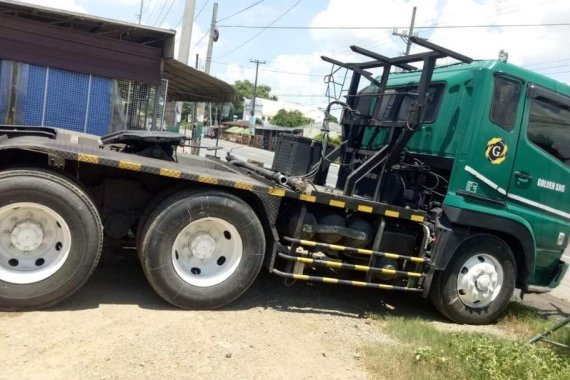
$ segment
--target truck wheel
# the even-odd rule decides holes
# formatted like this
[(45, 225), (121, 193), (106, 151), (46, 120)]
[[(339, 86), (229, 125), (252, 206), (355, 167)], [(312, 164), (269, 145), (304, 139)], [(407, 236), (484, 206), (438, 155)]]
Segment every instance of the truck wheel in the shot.
[(492, 235), (479, 235), (472, 238), (460, 247), (445, 270), (436, 274), (430, 292), (430, 298), (435, 307), (444, 315), (455, 322), (469, 324), (486, 324), (495, 321), (506, 309), (512, 296), (515, 286), (516, 265), (512, 251), (504, 241)]
[(262, 226), (257, 216), (250, 206), (238, 198), (226, 193), (211, 192), (189, 193), (186, 198), (177, 193), (159, 205), (143, 230), (144, 235), (139, 254), (146, 277), (153, 288), (163, 299), (178, 307), (208, 309), (221, 307), (233, 301), (246, 291), (254, 281), (261, 268), (265, 251), (265, 238)]
[(32, 170), (12, 170), (0, 173), (0, 310), (19, 310), (45, 308), (55, 304), (70, 296), (84, 284), (94, 270), (101, 254), (103, 235), (102, 225), (96, 208), (87, 195), (73, 183), (61, 176), (42, 171)]

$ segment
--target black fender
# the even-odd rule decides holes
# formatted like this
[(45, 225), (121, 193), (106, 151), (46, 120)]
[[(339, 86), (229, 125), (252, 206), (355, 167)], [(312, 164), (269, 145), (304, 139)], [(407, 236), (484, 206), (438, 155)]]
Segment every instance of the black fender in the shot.
[(530, 232), (524, 225), (509, 219), (487, 214), (449, 206), (443, 206), (443, 215), (437, 227), (436, 241), (432, 254), (432, 266), (434, 270), (444, 270), (459, 247), (474, 234), (484, 230), (495, 234), (506, 241), (512, 249), (517, 261), (517, 286), (526, 290), (527, 277), (533, 272), (535, 263), (534, 241)]

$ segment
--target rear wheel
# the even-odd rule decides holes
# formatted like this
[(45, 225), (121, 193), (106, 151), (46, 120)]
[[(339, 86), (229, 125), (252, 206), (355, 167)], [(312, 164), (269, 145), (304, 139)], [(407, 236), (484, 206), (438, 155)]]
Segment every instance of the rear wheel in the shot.
[(257, 216), (250, 206), (238, 198), (226, 193), (212, 191), (200, 193), (192, 192), (175, 194), (158, 206), (149, 219), (142, 231), (144, 235), (139, 253), (142, 265), (149, 283), (162, 298), (174, 305), (183, 308), (215, 308), (223, 306), (239, 297), (253, 282), (262, 266), (265, 249), (265, 239), (263, 229)]
[(502, 315), (509, 303), (515, 287), (516, 264), (511, 250), (505, 242), (493, 235), (479, 235), (473, 237), (460, 247), (445, 270), (436, 274), (430, 292), (431, 301), (438, 310), (447, 317), (457, 323), (478, 324), (486, 324), (492, 322)]
[(102, 226), (95, 206), (83, 191), (67, 179), (58, 175), (42, 171), (32, 170), (13, 170), (0, 173), (0, 309), (5, 310), (30, 309), (47, 307), (61, 301), (69, 296), (83, 285), (95, 268), (100, 256), (102, 247)]

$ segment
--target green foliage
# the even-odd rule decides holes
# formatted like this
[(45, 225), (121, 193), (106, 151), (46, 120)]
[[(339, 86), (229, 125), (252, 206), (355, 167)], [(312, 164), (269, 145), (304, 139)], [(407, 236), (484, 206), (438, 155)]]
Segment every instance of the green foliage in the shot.
[(280, 109), (277, 113), (272, 119), (272, 124), (284, 127), (297, 127), (301, 126), (306, 125), (312, 122), (313, 120), (304, 116), (300, 111), (296, 110), (289, 111), (284, 109)]
[[(328, 143), (336, 146), (340, 146), (342, 144), (342, 140), (341, 137), (336, 135), (334, 136), (329, 135)], [(313, 137), (313, 141), (314, 140), (321, 142), (322, 142), (323, 137), (322, 134), (318, 134)]]
[[(383, 330), (397, 340), (394, 344), (370, 344), (362, 348), (365, 362), (373, 377), (397, 379), (419, 378), (426, 379), (488, 379), (547, 380), (570, 379), (570, 362), (568, 353), (544, 344), (529, 345), (525, 343), (535, 333), (527, 334), (531, 331), (552, 325), (553, 321), (545, 321), (533, 309), (513, 307), (505, 318), (497, 325), (508, 334), (496, 336), (475, 332), (446, 332), (421, 319), (389, 316), (382, 317), (380, 323)], [(514, 331), (526, 331), (525, 335), (519, 336), (510, 333)]]
[[(248, 80), (242, 80), (244, 81), (237, 80), (233, 86), (237, 94), (237, 98), (233, 101), (233, 113), (238, 115), (239, 118), (243, 118), (244, 98), (252, 99), (254, 90), (254, 84)], [(271, 90), (270, 86), (262, 84), (258, 84), (257, 89), (256, 96), (260, 98), (272, 100), (279, 100), (276, 96), (270, 94)]]
[(447, 351), (458, 363), (460, 359), (471, 379), (553, 379), (561, 379), (563, 375), (570, 376), (570, 363), (557, 354), (549, 347), (538, 345), (527, 345), (520, 342), (501, 339), (479, 334), (454, 334), (449, 341), (449, 347)]

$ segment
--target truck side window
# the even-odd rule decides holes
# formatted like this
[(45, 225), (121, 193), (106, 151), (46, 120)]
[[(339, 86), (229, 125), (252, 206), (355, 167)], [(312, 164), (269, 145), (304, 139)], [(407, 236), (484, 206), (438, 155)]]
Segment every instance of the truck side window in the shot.
[(536, 98), (531, 100), (530, 115), (528, 126), (528, 136), (531, 141), (548, 153), (564, 163), (570, 167), (570, 109), (543, 98)]
[(490, 118), (492, 122), (505, 130), (510, 132), (514, 129), (516, 118), (517, 106), (520, 98), (521, 88), (521, 83), (509, 79), (505, 77), (497, 76), (496, 75), (493, 96), (493, 102), (491, 106)]

